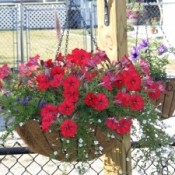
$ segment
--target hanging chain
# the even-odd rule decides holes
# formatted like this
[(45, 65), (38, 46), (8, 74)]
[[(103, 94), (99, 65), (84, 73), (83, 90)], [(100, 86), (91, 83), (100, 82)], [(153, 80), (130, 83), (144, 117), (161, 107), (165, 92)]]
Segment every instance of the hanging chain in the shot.
[(63, 40), (64, 35), (65, 31), (66, 27), (67, 28), (66, 39), (65, 47), (65, 51), (64, 54), (66, 55), (67, 54), (68, 46), (69, 32), (70, 29), (69, 28), (68, 23), (69, 11), (71, 8), (70, 4), (69, 6), (66, 13), (65, 23), (63, 25), (63, 30), (60, 38), (59, 39), (58, 47), (57, 48), (55, 57), (55, 59), (60, 51)]
[[(163, 35), (168, 45), (168, 48), (172, 48), (172, 44), (171, 46), (170, 42), (167, 37), (163, 29), (162, 25), (160, 25), (160, 28)], [(168, 49), (169, 53), (171, 53), (175, 54), (175, 51), (170, 49), (169, 51)]]
[[(71, 7), (74, 6), (75, 10), (79, 11), (79, 8), (75, 5), (74, 0), (71, 0), (67, 11), (66, 16), (65, 22), (63, 26), (63, 29), (62, 34), (59, 40), (58, 46), (56, 52), (56, 57), (60, 51), (61, 45), (62, 45), (63, 39), (65, 32), (66, 27), (67, 29), (66, 35), (65, 48), (64, 55), (68, 54), (67, 53), (69, 41), (69, 35), (70, 31), (69, 22), (69, 14), (70, 16), (69, 12), (71, 12)], [(80, 21), (82, 21), (83, 25), (84, 29), (85, 28), (89, 35), (91, 39), (91, 40), (96, 48), (97, 50), (98, 46), (97, 43), (91, 32), (87, 29), (89, 29), (85, 21), (85, 20), (81, 14), (80, 12), (79, 17), (80, 17)]]
[[(80, 19), (83, 23), (83, 27), (85, 28), (89, 35), (91, 39), (91, 40), (96, 48), (97, 50), (98, 46), (97, 43), (91, 32), (88, 30), (88, 27), (85, 21), (85, 20), (81, 14), (80, 12)], [(79, 10), (77, 6), (75, 5), (74, 0), (72, 0), (72, 4), (74, 5), (76, 10)]]
[[(135, 44), (137, 47), (138, 43), (138, 37), (139, 29), (139, 25), (138, 27), (139, 19), (138, 21), (139, 17), (137, 20), (136, 31), (136, 39)], [(139, 0), (139, 4), (138, 8), (139, 6), (138, 11), (138, 15), (139, 15), (141, 7), (141, 4)], [(135, 3), (135, 2), (134, 3), (132, 7), (133, 10)]]

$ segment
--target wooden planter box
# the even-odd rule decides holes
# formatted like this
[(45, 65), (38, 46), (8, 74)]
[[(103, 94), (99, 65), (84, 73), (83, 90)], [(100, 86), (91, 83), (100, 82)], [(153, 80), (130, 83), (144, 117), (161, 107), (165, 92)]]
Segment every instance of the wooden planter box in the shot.
[(166, 94), (161, 95), (161, 98), (160, 99), (156, 101), (156, 105), (159, 105), (158, 108), (161, 112), (162, 113), (161, 116), (164, 120), (165, 119), (173, 116), (173, 114), (175, 111), (175, 78), (170, 78), (165, 81), (166, 88), (166, 92), (167, 90)]

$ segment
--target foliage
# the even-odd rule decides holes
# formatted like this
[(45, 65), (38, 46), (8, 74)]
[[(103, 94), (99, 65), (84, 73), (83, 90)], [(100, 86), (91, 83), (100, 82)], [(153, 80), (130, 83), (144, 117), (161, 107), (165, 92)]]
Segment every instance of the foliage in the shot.
[(132, 59), (136, 64), (137, 65), (139, 64), (150, 72), (151, 77), (155, 80), (158, 79), (165, 79), (167, 76), (166, 70), (166, 66), (169, 64), (169, 60), (168, 59), (169, 53), (168, 49), (163, 43), (154, 41), (155, 42), (150, 43), (148, 40), (144, 39), (143, 41), (142, 39), (138, 45), (133, 47), (130, 53), (130, 56)]
[[(98, 50), (93, 54), (81, 49), (76, 48), (71, 53), (64, 56), (59, 52), (54, 61), (50, 59), (46, 61), (41, 60), (39, 55), (30, 58), (28, 62), (20, 65), (18, 70), (10, 69), (7, 65), (3, 65), (0, 69), (1, 89), (0, 103), (1, 107), (1, 111), (4, 115), (9, 125), (7, 134), (13, 131), (18, 126), (23, 126), (29, 120), (35, 120), (39, 122), (43, 133), (51, 132), (57, 130), (62, 139), (62, 146), (63, 150), (68, 149), (78, 152), (77, 159), (88, 160), (88, 152), (86, 152), (87, 146), (90, 150), (93, 145), (96, 145), (97, 154), (101, 155), (104, 149), (96, 139), (95, 130), (89, 126), (99, 127), (108, 137), (109, 141), (124, 135), (130, 133), (132, 127), (134, 132), (133, 120), (137, 120), (143, 133), (140, 141), (153, 149), (169, 142), (168, 137), (157, 124), (158, 117), (158, 113), (154, 105), (152, 105), (153, 101), (158, 99), (165, 90), (163, 84), (159, 81), (154, 81), (151, 76), (148, 64), (146, 64), (146, 67), (142, 65), (142, 59), (136, 67), (127, 56), (123, 56), (120, 61), (110, 61), (104, 51)], [(71, 144), (73, 139), (77, 139), (78, 148)]]

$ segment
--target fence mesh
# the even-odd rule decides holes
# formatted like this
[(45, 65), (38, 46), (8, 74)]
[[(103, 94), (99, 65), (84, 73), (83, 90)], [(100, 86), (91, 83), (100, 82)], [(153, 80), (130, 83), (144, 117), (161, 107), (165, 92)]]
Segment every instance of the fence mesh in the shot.
[[(10, 6), (4, 5), (0, 7), (0, 64), (7, 63), (11, 63), (13, 66), (19, 63), (22, 57), (27, 58), (36, 54), (39, 53), (42, 58), (54, 58), (58, 42), (57, 34), (58, 34), (55, 29), (56, 16), (58, 17), (62, 33), (64, 22), (65, 24), (66, 9), (64, 4), (54, 5), (56, 4), (42, 5), (44, 4), (36, 5), (24, 5), (21, 11), (19, 3)], [(26, 146), (15, 133), (4, 143), (0, 143), (0, 165), (1, 175), (79, 175), (104, 175), (104, 166), (103, 157), (87, 163), (76, 163), (78, 162), (68, 163), (60, 162), (40, 155), (31, 153), (27, 150)], [(91, 9), (86, 9), (90, 13), (84, 14), (85, 9), (71, 9), (69, 16), (69, 22), (65, 31), (70, 30), (69, 39), (69, 47), (68, 52), (75, 47), (79, 47), (91, 50), (93, 45), (91, 36), (88, 33), (89, 30), (95, 37), (95, 31), (94, 26), (96, 26), (96, 11)], [(145, 152), (142, 151), (147, 148), (139, 148), (134, 145), (131, 150), (132, 156), (132, 160), (125, 160), (128, 161), (132, 161), (133, 175), (171, 175), (175, 174), (175, 169), (174, 160), (171, 159), (170, 152), (174, 152), (174, 147), (170, 146), (159, 154), (162, 154), (161, 159), (153, 154), (147, 162), (145, 159)], [(150, 34), (144, 26), (151, 25), (161, 25), (162, 14), (160, 5), (152, 6), (148, 4), (142, 5), (136, 5), (131, 4), (127, 7), (133, 10), (137, 13), (131, 14), (137, 17), (135, 21), (129, 20), (134, 18), (128, 16), (128, 32), (135, 30), (134, 35), (132, 32), (132, 41), (128, 42), (129, 47), (135, 42), (134, 38), (139, 35), (136, 30), (143, 25), (145, 36)], [(64, 35), (62, 46), (59, 51), (65, 52), (66, 35)], [(1, 135), (5, 130), (3, 120), (1, 122)], [(80, 17), (83, 14), (87, 26), (84, 25)], [(22, 17), (20, 16), (21, 12), (23, 13)], [(95, 20), (88, 21), (93, 18)], [(24, 53), (20, 53), (22, 49)], [(90, 17), (91, 13), (93, 16)]]

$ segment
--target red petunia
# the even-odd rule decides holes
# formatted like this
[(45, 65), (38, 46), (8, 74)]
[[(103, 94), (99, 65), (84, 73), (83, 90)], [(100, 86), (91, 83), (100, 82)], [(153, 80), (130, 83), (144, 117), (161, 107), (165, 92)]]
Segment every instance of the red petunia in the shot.
[(4, 79), (4, 78), (8, 77), (8, 76), (10, 73), (10, 69), (7, 65), (6, 63), (5, 65), (1, 66), (0, 69), (0, 79)]
[(115, 101), (115, 103), (120, 105), (124, 107), (125, 107), (129, 105), (130, 98), (130, 94), (128, 94), (124, 92), (118, 92), (115, 97), (114, 103)]
[(143, 109), (144, 107), (144, 100), (140, 95), (136, 94), (135, 94), (131, 96), (130, 99), (130, 105), (129, 105), (131, 110), (135, 111), (139, 111)]
[(110, 117), (112, 118), (108, 118), (105, 120), (105, 124), (109, 129), (113, 130), (116, 130), (118, 126), (119, 123), (118, 122), (115, 117)]
[(121, 88), (124, 86), (124, 78), (122, 73), (120, 72), (116, 75), (116, 79), (114, 83), (115, 86), (120, 89)]
[(63, 57), (62, 53), (58, 53), (58, 55), (56, 57), (56, 61), (63, 61), (64, 59), (64, 55)]
[(51, 104), (47, 104), (45, 105), (44, 105), (40, 112), (42, 124), (42, 128), (43, 132), (46, 132), (50, 127), (53, 121), (56, 117), (57, 113), (57, 107)]
[(140, 59), (140, 67), (145, 74), (149, 76), (150, 74), (150, 66), (148, 62), (144, 59)]
[(91, 106), (98, 111), (102, 111), (106, 109), (109, 105), (109, 101), (106, 95), (101, 93), (100, 93), (96, 95), (97, 99), (96, 97), (94, 104)]
[(51, 116), (51, 118), (55, 118), (55, 117), (57, 113), (57, 107), (51, 104), (45, 104), (41, 110), (40, 112), (42, 119), (45, 118), (47, 118), (47, 116)]
[(67, 89), (63, 91), (63, 98), (64, 96), (65, 100), (69, 100), (69, 101), (73, 102), (73, 103), (78, 101), (80, 93), (78, 89), (72, 88), (71, 89)]
[(53, 78), (55, 75), (64, 75), (64, 69), (59, 66), (56, 66), (51, 69), (51, 74)]
[(117, 77), (113, 74), (115, 73), (109, 72), (107, 74), (101, 77), (101, 85), (105, 87), (107, 90), (111, 91), (112, 89), (113, 83), (115, 82), (116, 78)]
[(50, 68), (54, 66), (52, 59), (48, 59), (47, 61), (44, 61), (44, 65), (46, 68)]
[(92, 71), (94, 72), (85, 72), (85, 78), (89, 81), (90, 81), (97, 76), (98, 72), (97, 74), (97, 71)]
[[(158, 82), (154, 82), (149, 86), (148, 91), (148, 95), (151, 99), (155, 100), (159, 99), (161, 94), (162, 94), (163, 90), (162, 88), (161, 90), (161, 87), (159, 83)], [(160, 86), (160, 88), (158, 87)]]
[(53, 88), (55, 88), (59, 87), (62, 83), (63, 79), (63, 75), (55, 74), (57, 75), (54, 75), (53, 79), (49, 82), (49, 86)]
[(66, 138), (71, 138), (75, 136), (77, 132), (78, 127), (76, 123), (73, 121), (68, 119), (64, 121), (60, 126), (60, 131), (62, 136)]
[(123, 135), (129, 133), (131, 129), (132, 123), (132, 121), (126, 118), (121, 118), (118, 123), (117, 127), (115, 131), (116, 131), (116, 133)]
[(86, 65), (88, 61), (91, 57), (91, 53), (88, 52), (82, 49), (81, 49), (75, 48), (77, 49), (72, 50), (72, 53), (67, 55), (67, 59), (73, 63), (81, 67), (82, 68), (84, 68)]
[(125, 71), (124, 75), (125, 81), (125, 85), (127, 90), (130, 91), (140, 91), (141, 89), (141, 78), (140, 74), (135, 71), (131, 70), (133, 71)]
[(68, 89), (72, 88), (76, 89), (77, 88), (78, 89), (80, 85), (80, 81), (77, 77), (73, 75), (70, 75), (63, 81), (63, 85), (64, 89)]
[(38, 87), (39, 91), (43, 91), (48, 89), (49, 87), (49, 78), (43, 74), (41, 74), (36, 77), (37, 84), (38, 82)]
[(33, 57), (30, 57), (29, 60), (26, 65), (28, 67), (30, 67), (38, 65), (38, 61), (40, 57), (38, 54)]
[(64, 101), (58, 105), (58, 112), (61, 114), (69, 116), (73, 113), (75, 107), (73, 103), (70, 101), (66, 100)]
[(129, 60), (129, 59), (126, 55), (122, 57), (120, 61), (122, 65), (122, 67), (126, 70), (130, 70), (135, 69), (135, 68), (131, 60)]
[(88, 106), (91, 106), (91, 108), (94, 104), (97, 98), (95, 94), (93, 92), (89, 92), (85, 97), (84, 99), (84, 103)]

